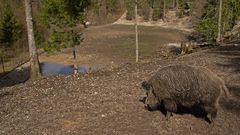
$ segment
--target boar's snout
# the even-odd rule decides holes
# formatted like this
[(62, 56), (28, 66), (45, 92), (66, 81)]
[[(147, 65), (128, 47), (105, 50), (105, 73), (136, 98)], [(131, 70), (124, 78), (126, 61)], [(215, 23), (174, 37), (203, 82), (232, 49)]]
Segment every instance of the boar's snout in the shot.
[(150, 111), (154, 110), (150, 107), (150, 105), (146, 103), (147, 97), (147, 96), (143, 97), (140, 97), (139, 101), (143, 103), (144, 104), (144, 108), (149, 111)]
[(144, 104), (144, 108), (149, 111), (153, 111), (153, 110), (148, 104)]

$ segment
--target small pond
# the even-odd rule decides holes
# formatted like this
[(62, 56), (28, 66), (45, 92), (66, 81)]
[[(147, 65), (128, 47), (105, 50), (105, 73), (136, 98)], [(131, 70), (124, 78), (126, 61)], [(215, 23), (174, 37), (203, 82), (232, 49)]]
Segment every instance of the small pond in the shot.
[[(51, 75), (55, 74), (70, 75), (74, 73), (74, 69), (73, 65), (67, 65), (56, 63), (46, 62), (44, 62), (40, 64), (41, 70), (42, 75)], [(78, 65), (78, 73), (81, 73), (94, 72), (100, 69), (101, 68), (100, 65), (95, 65), (91, 66), (87, 65)]]

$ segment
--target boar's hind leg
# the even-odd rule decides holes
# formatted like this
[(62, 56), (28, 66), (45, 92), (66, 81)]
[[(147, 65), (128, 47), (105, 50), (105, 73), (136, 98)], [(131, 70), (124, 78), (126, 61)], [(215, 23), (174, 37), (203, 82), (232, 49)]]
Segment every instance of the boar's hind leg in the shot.
[(204, 106), (204, 108), (206, 112), (208, 115), (207, 116), (209, 120), (213, 123), (214, 122), (213, 119), (216, 118), (217, 112), (217, 107), (216, 109), (215, 105), (210, 105), (212, 106)]
[(173, 100), (169, 99), (164, 99), (163, 101), (164, 107), (166, 111), (166, 116), (168, 121), (169, 120), (171, 115), (172, 115), (172, 112), (176, 112), (177, 110), (177, 106), (175, 102)]

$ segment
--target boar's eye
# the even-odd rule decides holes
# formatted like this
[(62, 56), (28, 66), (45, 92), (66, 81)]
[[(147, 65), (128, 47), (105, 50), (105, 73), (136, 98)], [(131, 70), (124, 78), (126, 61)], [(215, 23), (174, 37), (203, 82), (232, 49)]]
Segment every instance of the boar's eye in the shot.
[(150, 90), (150, 84), (148, 82), (144, 81), (143, 83), (142, 81), (142, 86), (146, 91)]

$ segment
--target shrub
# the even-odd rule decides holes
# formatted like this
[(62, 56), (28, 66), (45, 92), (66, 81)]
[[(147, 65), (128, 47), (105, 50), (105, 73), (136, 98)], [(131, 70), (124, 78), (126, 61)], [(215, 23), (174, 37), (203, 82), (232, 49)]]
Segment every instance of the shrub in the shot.
[(217, 36), (217, 21), (213, 19), (204, 19), (206, 20), (201, 20), (196, 27), (197, 31), (201, 33), (200, 34), (208, 40), (215, 40)]
[[(207, 0), (207, 2), (204, 8), (205, 9), (200, 21), (196, 26), (196, 30), (208, 40), (212, 40), (216, 39), (217, 35), (217, 31), (218, 31), (217, 27), (218, 19), (218, 7), (219, 9), (218, 1), (212, 0)], [(230, 1), (224, 1), (223, 4), (222, 22), (222, 32), (223, 34), (227, 31), (231, 30), (240, 16), (240, 1), (238, 0), (232, 0)]]
[(57, 32), (55, 31), (49, 38), (44, 44), (43, 42), (43, 47), (46, 52), (50, 54), (57, 52), (55, 51), (60, 51), (61, 48), (73, 47), (75, 45), (79, 45), (82, 40), (80, 37), (82, 36), (79, 33), (75, 32)]

